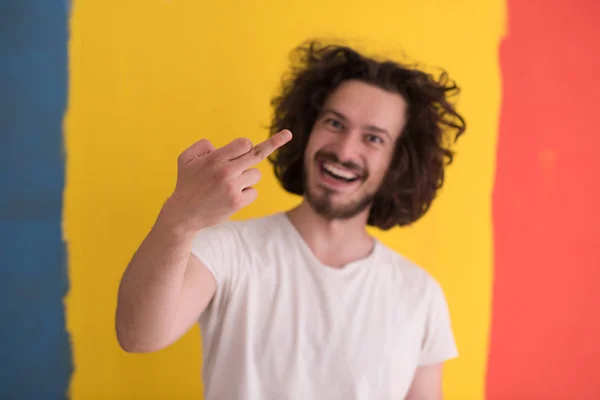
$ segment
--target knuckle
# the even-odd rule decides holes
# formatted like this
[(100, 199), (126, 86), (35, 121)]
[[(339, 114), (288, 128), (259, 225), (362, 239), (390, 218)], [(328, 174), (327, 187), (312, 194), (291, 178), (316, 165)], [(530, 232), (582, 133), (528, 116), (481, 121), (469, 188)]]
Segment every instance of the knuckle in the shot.
[(242, 138), (244, 146), (249, 150), (251, 147), (252, 149), (253, 144), (251, 140), (247, 138)]
[(238, 208), (242, 206), (242, 199), (240, 193), (231, 193), (228, 197), (228, 203), (229, 207), (236, 208)]
[(226, 184), (225, 191), (227, 198), (231, 199), (235, 199), (237, 196), (237, 191), (235, 185), (231, 182), (227, 182)]
[(243, 205), (243, 200), (241, 196), (239, 195), (236, 196), (232, 198), (232, 204), (231, 202), (232, 207), (237, 208), (235, 209), (242, 207)]
[(187, 156), (187, 152), (185, 151), (181, 153), (180, 153), (177, 159), (178, 164), (185, 164), (188, 158)]
[(255, 159), (259, 160), (263, 157), (263, 153), (262, 149), (258, 146), (254, 146), (252, 149), (252, 154)]
[(203, 150), (203, 152), (210, 152), (214, 147), (211, 142), (207, 139), (201, 139), (198, 144)]
[(228, 180), (228, 178), (232, 175), (232, 171), (230, 167), (226, 166), (221, 167), (223, 168), (218, 169), (218, 171), (216, 175), (216, 178), (220, 180)]
[(251, 140), (247, 138), (237, 138), (236, 141), (242, 150), (248, 151), (252, 148), (253, 144)]
[(209, 140), (205, 139), (201, 139), (189, 147), (179, 154), (177, 161), (181, 164), (186, 164), (198, 157), (203, 156), (210, 152), (213, 147)]

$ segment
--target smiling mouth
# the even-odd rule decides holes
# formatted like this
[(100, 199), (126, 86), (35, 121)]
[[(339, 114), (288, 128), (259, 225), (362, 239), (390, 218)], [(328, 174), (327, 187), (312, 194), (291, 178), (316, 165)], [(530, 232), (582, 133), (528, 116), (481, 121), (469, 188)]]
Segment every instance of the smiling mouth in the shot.
[(330, 177), (339, 181), (344, 182), (350, 183), (358, 180), (360, 177), (359, 175), (344, 168), (340, 167), (335, 163), (327, 161), (320, 162), (321, 171), (326, 175)]

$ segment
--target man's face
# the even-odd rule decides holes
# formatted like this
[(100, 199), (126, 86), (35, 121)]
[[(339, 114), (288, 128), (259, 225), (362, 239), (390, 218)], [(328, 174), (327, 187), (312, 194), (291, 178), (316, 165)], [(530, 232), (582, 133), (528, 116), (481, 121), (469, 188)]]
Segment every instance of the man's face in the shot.
[(305, 154), (305, 196), (307, 201), (317, 213), (329, 219), (345, 219), (353, 217), (369, 209), (373, 199), (380, 187), (394, 154), (395, 144), (405, 124), (406, 101), (398, 94), (390, 93), (371, 85), (357, 81), (347, 81), (329, 96), (312, 130)]

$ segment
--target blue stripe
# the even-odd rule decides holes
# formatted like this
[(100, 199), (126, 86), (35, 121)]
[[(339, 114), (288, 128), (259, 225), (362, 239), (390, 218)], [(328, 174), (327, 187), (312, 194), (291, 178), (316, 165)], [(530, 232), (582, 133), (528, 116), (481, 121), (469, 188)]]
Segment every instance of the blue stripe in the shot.
[(69, 336), (66, 331), (63, 299), (68, 289), (65, 248), (62, 238), (62, 211), (64, 179), (63, 120), (66, 104), (68, 75), (67, 62), (69, 2), (65, 0), (0, 0), (0, 319), (0, 399), (65, 399), (73, 367)]

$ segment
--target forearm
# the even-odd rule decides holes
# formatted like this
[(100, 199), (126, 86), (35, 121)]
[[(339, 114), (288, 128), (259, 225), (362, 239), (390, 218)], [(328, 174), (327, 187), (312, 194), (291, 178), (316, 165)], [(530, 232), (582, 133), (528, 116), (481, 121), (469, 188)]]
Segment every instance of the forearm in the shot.
[(193, 237), (192, 232), (186, 232), (167, 222), (162, 214), (132, 258), (122, 278), (119, 290), (116, 317), (116, 330), (118, 339), (122, 347), (129, 351), (150, 351), (160, 346), (166, 339), (175, 321), (177, 308), (180, 298), (186, 266), (189, 260)]

